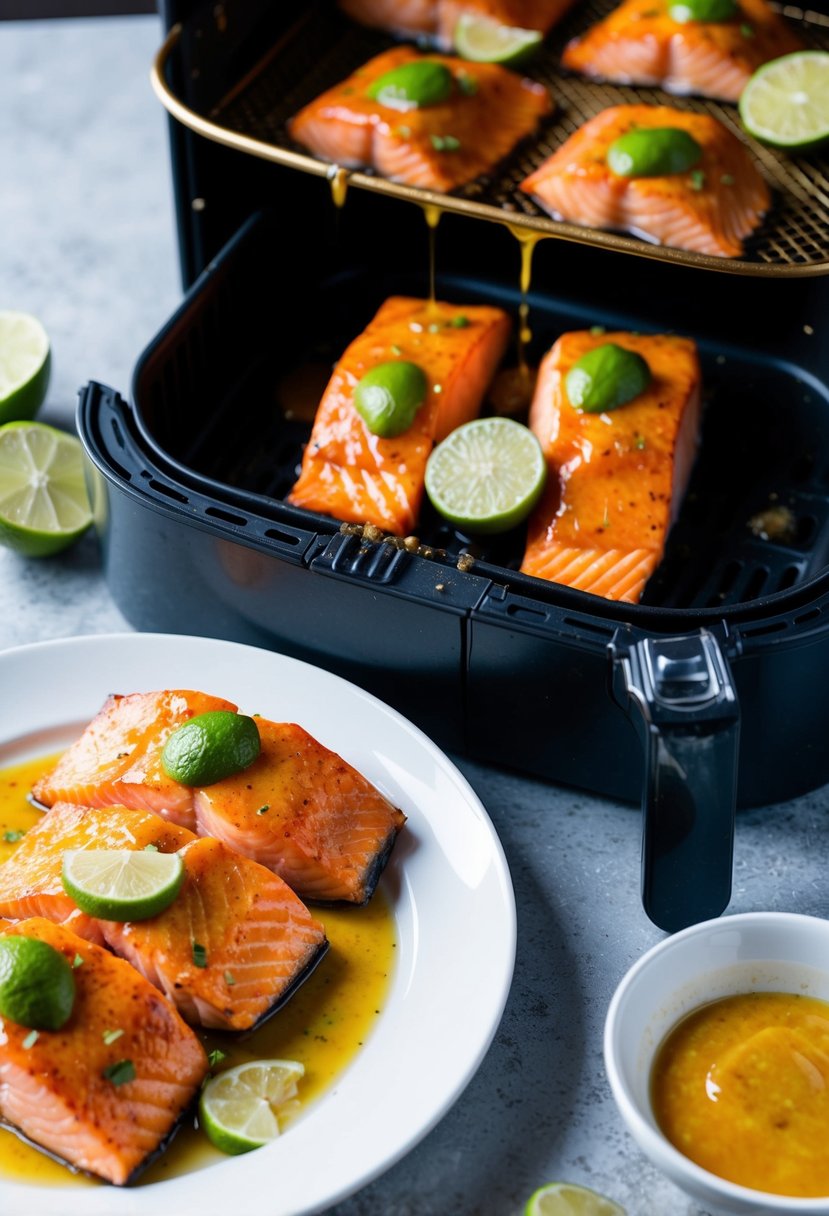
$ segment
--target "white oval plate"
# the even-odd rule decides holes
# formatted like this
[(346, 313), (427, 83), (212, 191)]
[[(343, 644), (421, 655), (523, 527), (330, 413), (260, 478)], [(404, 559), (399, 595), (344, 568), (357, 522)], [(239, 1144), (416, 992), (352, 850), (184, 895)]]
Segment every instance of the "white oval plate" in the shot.
[(111, 1188), (36, 1187), (0, 1180), (0, 1211), (29, 1216), (231, 1216), (241, 1208), (265, 1216), (302, 1216), (323, 1210), (365, 1185), (409, 1151), (444, 1115), (476, 1072), (499, 1024), (512, 978), (516, 930), (514, 896), (501, 844), (476, 794), (448, 758), (416, 727), (373, 696), (322, 670), (272, 652), (213, 639), (137, 633), (57, 640), (0, 652), (0, 763), (9, 763), (64, 742), (99, 709), (107, 694), (174, 687), (199, 689), (232, 699), (246, 712), (299, 723), (365, 774), (409, 817), (381, 882), (394, 910), (397, 929), (397, 966), (388, 1000), (366, 1045), (330, 1090), (276, 1143), (245, 1156), (225, 1159), (194, 1173), (129, 1190)]

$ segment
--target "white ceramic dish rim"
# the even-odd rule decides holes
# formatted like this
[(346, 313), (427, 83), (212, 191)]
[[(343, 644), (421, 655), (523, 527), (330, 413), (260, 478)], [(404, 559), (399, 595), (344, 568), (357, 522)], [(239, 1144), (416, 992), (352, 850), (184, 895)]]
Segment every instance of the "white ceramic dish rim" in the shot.
[[(723, 1202), (740, 1205), (729, 1210), (750, 1212), (752, 1204), (759, 1211), (802, 1216), (826, 1216), (829, 1211), (829, 1196), (804, 1199), (777, 1195), (732, 1183), (702, 1168), (678, 1151), (642, 1114), (623, 1075), (617, 1056), (617, 1025), (624, 1003), (633, 987), (654, 962), (674, 952), (685, 943), (721, 927), (727, 930), (745, 926), (758, 929), (772, 925), (786, 926), (795, 932), (820, 926), (829, 939), (829, 923), (820, 918), (796, 913), (769, 911), (759, 911), (731, 915), (690, 926), (659, 942), (634, 963), (617, 986), (607, 1011), (604, 1032), (604, 1056), (606, 1072), (616, 1102), (632, 1133), (644, 1151), (675, 1179), (686, 1178), (690, 1190), (697, 1194), (719, 1195)], [(768, 962), (790, 963), (769, 957)]]
[(47, 732), (88, 720), (109, 693), (168, 687), (195, 687), (234, 699), (244, 711), (299, 722), (362, 771), (405, 811), (409, 819), (380, 882), (397, 920), (398, 956), (388, 1001), (362, 1051), (329, 1091), (274, 1145), (179, 1177), (132, 1189), (33, 1186), (0, 1179), (0, 1209), (22, 1216), (176, 1216), (227, 1216), (242, 1201), (264, 1216), (303, 1216), (326, 1208), (370, 1182), (411, 1149), (446, 1113), (476, 1072), (497, 1029), (511, 985), (516, 945), (515, 903), (508, 868), (499, 839), (477, 795), (444, 753), (410, 722), (365, 691), (325, 671), (273, 652), (215, 639), (163, 634), (114, 634), (54, 640), (0, 652), (0, 764), (59, 746)]

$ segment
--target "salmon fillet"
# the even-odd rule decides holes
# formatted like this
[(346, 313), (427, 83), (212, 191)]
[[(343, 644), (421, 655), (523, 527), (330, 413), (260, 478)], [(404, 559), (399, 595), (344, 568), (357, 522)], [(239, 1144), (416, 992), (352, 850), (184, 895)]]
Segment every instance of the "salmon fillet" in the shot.
[[(694, 342), (677, 336), (578, 332), (563, 334), (542, 361), (528, 423), (542, 445), (548, 464), (548, 483), (541, 501), (530, 518), (522, 572), (615, 600), (637, 602), (663, 554), (666, 538), (685, 492), (696, 453), (702, 381)], [(601, 415), (573, 408), (566, 395), (565, 379), (570, 368), (590, 350), (609, 342), (636, 352), (647, 361), (653, 377), (647, 389), (625, 405)]]
[[(216, 840), (202, 839), (150, 812), (121, 807), (88, 808), (59, 804), (25, 835), (13, 858), (0, 867), (0, 911), (5, 917), (21, 918), (38, 915), (64, 924), (88, 939), (107, 946), (130, 963), (169, 998), (186, 1021), (214, 1029), (249, 1030), (283, 1005), (328, 949), (325, 932), (289, 887), (267, 868), (238, 855)], [(147, 921), (122, 923), (97, 920), (82, 913), (62, 888), (61, 873), (64, 850), (82, 848), (122, 848), (140, 850), (150, 845), (162, 852), (181, 852), (186, 877), (176, 900), (163, 912)], [(204, 967), (195, 961), (194, 942), (204, 949)], [(74, 918), (82, 918), (80, 930)]]
[[(553, 108), (547, 88), (493, 64), (473, 64), (457, 58), (440, 55), (423, 56), (411, 47), (397, 46), (375, 57), (345, 80), (311, 102), (289, 121), (290, 136), (317, 156), (347, 168), (373, 168), (381, 177), (440, 192), (450, 191), (487, 172), (511, 152)], [(403, 111), (383, 105), (367, 95), (372, 84), (394, 68), (423, 59), (446, 65), (457, 81), (447, 101)]]
[(193, 828), (193, 791), (168, 777), (161, 766), (161, 752), (169, 734), (195, 715), (218, 710), (235, 711), (237, 707), (227, 700), (188, 690), (167, 690), (154, 693), (110, 697), (79, 740), (64, 755), (54, 769), (34, 785), (33, 796), (47, 807), (60, 800), (90, 806), (124, 805), (155, 811), (183, 827)]
[(573, 0), (340, 0), (340, 6), (349, 16), (365, 25), (386, 30), (401, 37), (431, 40), (445, 50), (452, 50), (454, 43), (454, 31), (460, 16), (467, 14), (486, 17), (505, 26), (536, 30), (547, 33), (572, 5)]
[[(487, 387), (506, 348), (510, 331), (509, 317), (500, 309), (484, 306), (462, 306), (394, 296), (385, 301), (364, 332), (352, 342), (338, 362), (321, 401), (303, 459), (300, 476), (287, 498), (292, 504), (348, 521), (372, 524), (403, 536), (414, 529), (423, 497), (426, 463), (433, 447), (459, 425), (477, 416)], [(419, 364), (428, 379), (427, 396), (408, 431), (391, 439), (372, 434), (354, 407), (353, 395), (356, 384), (372, 366), (399, 358)]]
[[(589, 227), (625, 230), (655, 243), (721, 257), (740, 256), (744, 239), (756, 229), (772, 201), (769, 188), (740, 141), (712, 116), (656, 106), (627, 105), (607, 108), (586, 123), (520, 185), (552, 216)], [(688, 132), (702, 148), (701, 162), (690, 172), (659, 177), (623, 177), (612, 173), (605, 160), (609, 146), (618, 138), (633, 129), (674, 127)]]
[(675, 94), (698, 94), (736, 103), (751, 74), (766, 61), (802, 48), (803, 44), (782, 18), (763, 0), (740, 0), (739, 12), (732, 20), (721, 22), (676, 22), (668, 15), (672, 0), (626, 0), (615, 11), (568, 44), (562, 56), (563, 66), (591, 77), (625, 84), (658, 85)]
[[(200, 1040), (156, 989), (126, 963), (69, 931), (42, 918), (21, 921), (3, 932), (42, 940), (62, 953), (74, 966), (76, 997), (70, 1020), (58, 1031), (39, 1031), (33, 1044), (29, 1029), (4, 1018), (0, 1038), (0, 1118), (34, 1143), (75, 1167), (119, 1185), (130, 1182), (176, 1131), (180, 1118), (194, 1100), (209, 1065)], [(123, 1060), (131, 1062), (136, 1076), (117, 1085), (104, 1071)]]

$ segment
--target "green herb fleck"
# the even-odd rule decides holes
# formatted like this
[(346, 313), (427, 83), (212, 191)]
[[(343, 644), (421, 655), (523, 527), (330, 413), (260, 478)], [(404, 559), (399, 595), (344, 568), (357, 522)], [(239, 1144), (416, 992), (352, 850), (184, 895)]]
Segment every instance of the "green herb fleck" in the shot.
[(208, 1054), (208, 1062), (211, 1069), (214, 1068), (226, 1058), (227, 1053), (218, 1048), (211, 1050)]
[(224, 978), (227, 985), (231, 986), (235, 985), (235, 978), (232, 972), (226, 971), (224, 974)]
[(467, 96), (472, 96), (476, 94), (478, 90), (478, 80), (464, 71), (460, 71), (456, 76), (456, 81), (461, 92)]
[(136, 1075), (136, 1071), (133, 1062), (129, 1059), (122, 1059), (106, 1067), (103, 1071), (103, 1077), (108, 1080), (116, 1087), (135, 1079)]
[(461, 143), (459, 139), (452, 135), (441, 136), (432, 134), (430, 138), (433, 148), (437, 151), (444, 152), (451, 152), (456, 151), (461, 147)]
[(72, 963), (72, 968), (76, 969), (83, 965), (84, 961), (83, 957), (80, 954), (76, 953)]
[(467, 316), (463, 314), (458, 314), (451, 319), (450, 326), (457, 328), (466, 328), (469, 324), (469, 320)]
[(39, 1032), (36, 1030), (31, 1030), (22, 1041), (23, 1048), (27, 1050), (34, 1046), (39, 1037)]
[(748, 39), (755, 37), (755, 30), (749, 23), (742, 23), (740, 26), (740, 31), (743, 36)]
[(704, 171), (699, 169), (692, 170), (690, 175), (692, 188), (696, 191), (700, 191), (704, 188), (706, 181), (706, 176)]
[(257, 815), (264, 815), (270, 808), (270, 804), (264, 804), (258, 808), (256, 812)]
[(25, 834), (25, 830), (15, 829), (13, 830), (6, 830), (3, 834), (3, 839), (8, 843), (15, 843), (21, 839)]
[(158, 846), (153, 843), (149, 843), (145, 846), (143, 851), (154, 852), (158, 852)]
[(102, 1036), (104, 1043), (108, 1046), (118, 1040), (124, 1033), (123, 1029), (108, 1029), (103, 1031)]
[(402, 355), (402, 349), (398, 344), (393, 344), (390, 349), (392, 354), (396, 356)]
[(646, 445), (646, 441), (644, 437), (639, 434), (636, 438), (634, 446), (637, 450), (641, 451), (645, 449)]
[(728, 173), (720, 175), (720, 181), (722, 185), (728, 186), (732, 186), (735, 184), (735, 180), (734, 176)]
[(194, 965), (200, 968), (207, 968), (207, 952), (205, 947), (197, 942), (193, 942), (192, 947), (192, 956)]
[(590, 328), (589, 333), (593, 336), (600, 336), (606, 334), (606, 327), (601, 325), (595, 325)]
[(440, 332), (441, 326), (436, 323), (430, 323), (427, 328), (429, 333), (435, 334)]

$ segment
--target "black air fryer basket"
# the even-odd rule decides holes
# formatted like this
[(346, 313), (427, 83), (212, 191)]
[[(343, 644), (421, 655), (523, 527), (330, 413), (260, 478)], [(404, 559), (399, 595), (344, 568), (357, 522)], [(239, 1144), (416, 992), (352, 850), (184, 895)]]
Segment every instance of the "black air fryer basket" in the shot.
[[(823, 724), (829, 680), (829, 358), (822, 342), (829, 250), (801, 243), (794, 252), (767, 233), (747, 254), (744, 273), (719, 273), (636, 247), (637, 241), (545, 240), (537, 246), (530, 299), (534, 362), (563, 330), (593, 326), (688, 333), (699, 342), (706, 393), (702, 443), (692, 482), (665, 556), (640, 605), (624, 605), (520, 574), (523, 533), (474, 544), (424, 509), (417, 552), (396, 548), (282, 501), (295, 478), (327, 369), (388, 295), (428, 292), (427, 230), (421, 209), (381, 188), (350, 189), (343, 209), (334, 208), (326, 176), (202, 133), (173, 118), (171, 129), (183, 272), (191, 286), (181, 308), (138, 359), (130, 401), (94, 382), (80, 395), (79, 428), (93, 466), (94, 503), (110, 590), (124, 613), (138, 628), (228, 637), (282, 650), (338, 672), (394, 704), (450, 750), (645, 806), (642, 898), (652, 919), (669, 930), (721, 911), (729, 900), (734, 807), (779, 802), (829, 781)], [(291, 7), (237, 3), (165, 12), (174, 47), (165, 60), (164, 80), (199, 115), (236, 113), (265, 46), (269, 65), (292, 48)], [(437, 295), (457, 302), (494, 302), (517, 315), (519, 246), (504, 224), (487, 222), (473, 199), (441, 220), (437, 235)]]

